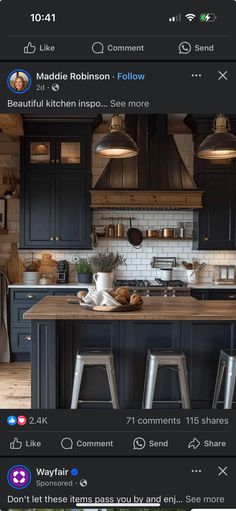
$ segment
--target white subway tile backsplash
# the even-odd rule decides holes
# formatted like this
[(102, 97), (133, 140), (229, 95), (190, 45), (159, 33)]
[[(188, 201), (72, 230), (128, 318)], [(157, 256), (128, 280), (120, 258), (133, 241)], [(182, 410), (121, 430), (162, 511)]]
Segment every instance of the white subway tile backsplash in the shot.
[[(209, 282), (213, 276), (213, 265), (218, 264), (236, 264), (236, 252), (224, 251), (200, 251), (192, 250), (192, 241), (167, 240), (163, 240), (144, 239), (141, 249), (136, 249), (130, 245), (126, 239), (122, 240), (102, 238), (98, 238), (98, 246), (91, 251), (78, 251), (80, 257), (90, 257), (94, 251), (99, 252), (119, 251), (124, 254), (127, 260), (127, 265), (117, 269), (116, 276), (122, 278), (146, 278), (151, 280), (160, 276), (160, 272), (156, 269), (151, 268), (150, 263), (153, 256), (164, 257), (176, 257), (177, 261), (177, 267), (174, 271), (174, 278), (186, 280), (185, 270), (182, 265), (182, 260), (192, 261), (192, 258), (196, 258), (201, 262), (206, 262), (207, 266), (201, 273), (200, 280), (203, 282)], [(190, 211), (155, 211), (151, 212), (143, 211), (134, 211), (130, 213), (134, 219), (132, 222), (134, 227), (140, 226), (141, 230), (144, 231), (150, 227), (161, 228), (165, 226), (177, 227), (179, 222), (192, 222), (194, 214)], [(101, 210), (93, 212), (93, 225), (108, 225), (112, 218), (123, 218), (124, 225), (128, 230), (129, 224), (129, 212), (125, 211), (107, 210)], [(51, 251), (55, 260), (68, 259), (72, 264), (74, 252), (73, 250), (67, 251), (64, 250), (55, 252)], [(20, 251), (21, 258), (25, 258), (31, 255), (31, 251)], [(38, 252), (35, 252), (35, 256), (41, 258), (42, 252), (48, 252), (46, 250)], [(16, 220), (12, 217), (10, 221), (12, 226)]]

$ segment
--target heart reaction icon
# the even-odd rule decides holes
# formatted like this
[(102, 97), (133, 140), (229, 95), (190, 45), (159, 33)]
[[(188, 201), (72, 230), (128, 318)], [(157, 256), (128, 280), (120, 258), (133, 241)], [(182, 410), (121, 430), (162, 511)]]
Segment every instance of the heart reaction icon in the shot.
[(27, 418), (24, 416), (18, 416), (17, 420), (17, 424), (20, 426), (24, 426), (27, 422)]

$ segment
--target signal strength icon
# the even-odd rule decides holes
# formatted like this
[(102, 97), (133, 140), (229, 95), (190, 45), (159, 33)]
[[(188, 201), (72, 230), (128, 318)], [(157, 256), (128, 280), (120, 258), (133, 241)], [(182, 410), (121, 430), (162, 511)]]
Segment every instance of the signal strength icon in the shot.
[(178, 14), (174, 16), (169, 18), (169, 22), (180, 22), (182, 21), (182, 17), (181, 13), (179, 14)]
[(188, 21), (192, 22), (196, 17), (196, 15), (192, 13), (188, 13), (190, 14), (186, 14), (185, 17), (186, 17)]

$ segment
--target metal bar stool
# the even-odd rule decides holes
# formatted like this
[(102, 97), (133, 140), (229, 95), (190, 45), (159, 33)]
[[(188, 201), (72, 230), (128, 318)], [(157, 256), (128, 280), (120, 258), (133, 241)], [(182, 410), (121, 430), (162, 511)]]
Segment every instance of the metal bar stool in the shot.
[[(119, 402), (116, 381), (114, 362), (114, 359), (112, 351), (108, 349), (82, 349), (77, 352), (76, 358), (73, 387), (71, 405), (71, 409), (76, 409), (78, 405), (78, 401), (83, 402), (85, 401), (79, 401), (79, 395), (81, 386), (83, 371), (85, 366), (105, 366), (106, 371), (110, 390), (111, 397), (111, 401), (107, 401), (112, 403), (114, 409), (119, 409)], [(102, 402), (100, 401), (90, 401), (93, 402)]]
[(153, 400), (157, 377), (157, 372), (160, 367), (166, 366), (171, 368), (176, 366), (178, 373), (180, 392), (181, 396), (182, 408), (187, 409), (191, 409), (189, 390), (187, 373), (186, 358), (183, 351), (174, 349), (149, 349), (147, 356), (146, 369), (142, 409), (151, 409), (154, 401)]
[(217, 409), (218, 402), (224, 374), (226, 368), (226, 374), (224, 392), (224, 409), (231, 409), (232, 407), (236, 378), (236, 350), (221, 350), (220, 352), (218, 368), (217, 374), (214, 394), (212, 408)]

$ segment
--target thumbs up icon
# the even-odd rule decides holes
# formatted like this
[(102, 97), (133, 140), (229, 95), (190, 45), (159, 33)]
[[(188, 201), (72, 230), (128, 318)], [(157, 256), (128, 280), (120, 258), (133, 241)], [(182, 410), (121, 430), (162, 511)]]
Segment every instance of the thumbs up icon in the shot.
[(22, 443), (16, 436), (12, 442), (10, 442), (10, 449), (13, 450), (19, 450), (21, 449), (23, 444)]
[(27, 54), (33, 54), (35, 53), (37, 48), (36, 47), (36, 46), (31, 43), (33, 42), (28, 42), (26, 46), (24, 48), (24, 53)]

